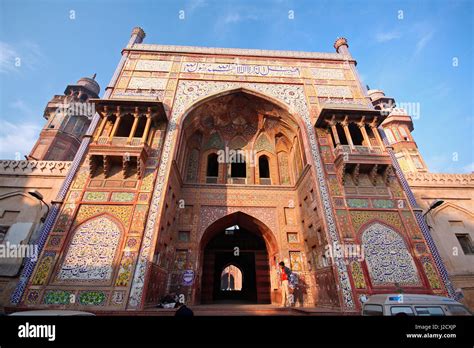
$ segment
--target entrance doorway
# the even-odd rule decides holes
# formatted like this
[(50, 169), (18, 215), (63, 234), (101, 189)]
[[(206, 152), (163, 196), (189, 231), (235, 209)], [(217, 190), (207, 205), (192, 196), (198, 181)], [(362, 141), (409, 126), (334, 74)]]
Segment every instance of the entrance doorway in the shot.
[(225, 225), (219, 222), (218, 227), (206, 241), (202, 249), (203, 257), (202, 261), (201, 303), (256, 303), (267, 304), (271, 303), (270, 292), (270, 274), (269, 257), (266, 242), (256, 225), (252, 224), (250, 220), (244, 222), (243, 219), (254, 219), (240, 212), (231, 219), (222, 218), (229, 222)]

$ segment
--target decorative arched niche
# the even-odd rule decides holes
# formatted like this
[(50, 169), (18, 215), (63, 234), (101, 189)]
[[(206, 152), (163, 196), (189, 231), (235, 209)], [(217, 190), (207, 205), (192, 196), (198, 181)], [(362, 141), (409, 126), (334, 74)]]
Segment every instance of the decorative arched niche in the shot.
[(120, 243), (121, 235), (121, 225), (108, 215), (99, 215), (80, 224), (75, 230), (65, 257), (58, 274), (58, 280), (106, 281), (110, 280), (113, 274), (114, 261), (116, 253)]
[(420, 279), (414, 261), (407, 248), (404, 240), (396, 231), (389, 227), (380, 223), (376, 222), (367, 226), (362, 233), (361, 237), (364, 255), (371, 281), (374, 286), (392, 286), (395, 284), (413, 286), (420, 285)]

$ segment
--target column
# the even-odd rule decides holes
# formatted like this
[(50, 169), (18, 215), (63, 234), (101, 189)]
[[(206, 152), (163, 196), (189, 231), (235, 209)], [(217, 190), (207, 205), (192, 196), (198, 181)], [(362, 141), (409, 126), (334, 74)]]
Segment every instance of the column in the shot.
[(146, 115), (147, 120), (146, 123), (143, 135), (141, 140), (141, 144), (144, 144), (146, 141), (151, 124), (152, 119), (151, 116), (151, 108), (148, 108), (148, 111)]
[(97, 141), (101, 135), (104, 129), (107, 122), (107, 119), (108, 117), (106, 113), (104, 113), (104, 116), (101, 121), (100, 125), (98, 129), (95, 137), (94, 140)]
[(374, 125), (376, 124), (371, 124), (370, 126), (383, 152), (384, 150), (385, 152), (385, 147), (379, 133), (378, 128)]
[(330, 125), (331, 129), (335, 142), (335, 143), (336, 148), (339, 144), (340, 146), (340, 140), (337, 131), (336, 125), (335, 123), (331, 123)]
[(366, 143), (370, 150), (372, 147), (372, 146), (366, 130), (365, 127), (365, 123), (362, 122), (358, 124), (358, 125), (360, 129), (364, 139)]
[(132, 126), (129, 136), (127, 140), (127, 144), (130, 144), (135, 134), (137, 126), (138, 126), (139, 118), (139, 114), (138, 107), (136, 107), (135, 110), (134, 116), (134, 120)]
[(112, 129), (111, 133), (109, 137), (109, 143), (113, 141), (112, 140), (115, 135), (121, 120), (120, 106), (118, 106), (117, 109), (116, 116), (116, 120)]
[(355, 148), (354, 147), (352, 139), (348, 126), (347, 118), (346, 116), (346, 120), (344, 120), (341, 124), (344, 130), (346, 137), (348, 141), (348, 143), (351, 149)]

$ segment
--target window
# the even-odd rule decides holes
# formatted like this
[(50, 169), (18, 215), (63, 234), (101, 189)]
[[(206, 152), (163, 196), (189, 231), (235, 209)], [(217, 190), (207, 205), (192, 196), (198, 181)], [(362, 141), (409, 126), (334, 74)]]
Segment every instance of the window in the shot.
[(264, 155), (263, 155), (259, 157), (259, 172), (260, 178), (270, 178), (270, 173), (268, 157)]
[(236, 178), (246, 178), (246, 164), (244, 156), (240, 153), (241, 151), (242, 150), (238, 150), (238, 152), (236, 156), (234, 161), (232, 161), (231, 166), (231, 177)]
[(387, 137), (389, 143), (391, 144), (395, 142), (395, 141), (392, 131), (389, 129), (385, 129), (385, 133)]
[(383, 316), (383, 307), (380, 305), (379, 305), (368, 304), (363, 307), (363, 315), (366, 316)]
[(413, 316), (414, 314), (412, 308), (408, 306), (392, 306), (391, 308), (391, 312), (392, 316)]
[(409, 137), (407, 133), (405, 128), (400, 126), (398, 129), (403, 139), (403, 140), (408, 141), (409, 141)]
[(213, 154), (209, 154), (207, 158), (207, 171), (206, 175), (209, 177), (218, 177), (219, 166), (218, 161), (218, 155), (215, 153), (211, 153)]
[(189, 242), (190, 240), (190, 232), (188, 231), (179, 231), (178, 234), (178, 240), (181, 242)]
[(425, 306), (415, 306), (415, 309), (418, 316), (443, 316), (445, 315), (441, 307), (437, 306), (429, 306), (431, 307)]
[(474, 254), (474, 250), (470, 236), (467, 234), (456, 234), (456, 238), (457, 238), (460, 245), (465, 255), (469, 255)]
[(451, 313), (452, 315), (463, 316), (470, 316), (471, 314), (464, 306), (460, 305), (447, 305), (448, 309)]

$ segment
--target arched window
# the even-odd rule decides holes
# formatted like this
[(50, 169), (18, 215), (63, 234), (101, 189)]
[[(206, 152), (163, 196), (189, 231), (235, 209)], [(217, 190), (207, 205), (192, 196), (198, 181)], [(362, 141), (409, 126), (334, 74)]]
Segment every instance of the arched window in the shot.
[(246, 178), (246, 164), (244, 155), (241, 152), (241, 150), (236, 150), (237, 152), (232, 161), (231, 166), (231, 177), (234, 178)]
[(218, 156), (216, 153), (212, 153), (207, 156), (207, 169), (206, 176), (209, 177), (218, 177), (219, 167), (218, 160)]
[(270, 178), (270, 174), (269, 161), (267, 156), (263, 155), (259, 157), (259, 177), (262, 178)]

